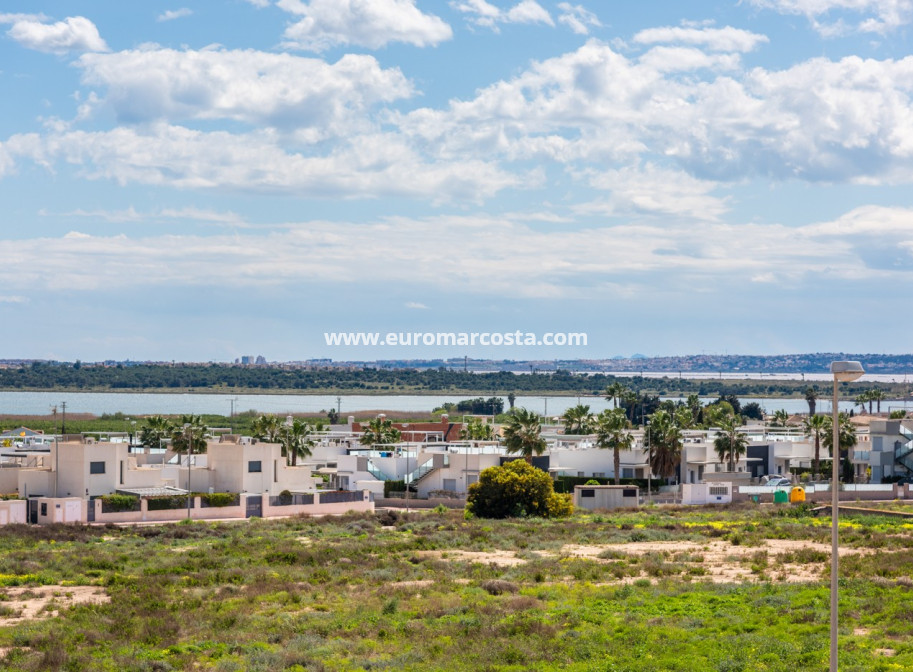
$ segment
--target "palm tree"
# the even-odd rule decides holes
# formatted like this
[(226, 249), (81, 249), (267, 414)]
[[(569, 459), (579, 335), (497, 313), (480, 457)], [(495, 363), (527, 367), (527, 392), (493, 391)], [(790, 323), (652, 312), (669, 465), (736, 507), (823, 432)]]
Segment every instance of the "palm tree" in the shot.
[(580, 435), (589, 434), (591, 430), (590, 426), (591, 422), (590, 407), (587, 405), (579, 404), (566, 410), (564, 414), (564, 433), (568, 435)]
[(190, 414), (180, 416), (180, 421), (178, 425), (172, 425), (171, 440), (171, 447), (174, 452), (180, 454), (199, 454), (206, 453), (207, 449), (206, 433), (208, 429), (202, 422), (201, 416)]
[(721, 462), (728, 461), (728, 471), (735, 472), (735, 463), (747, 451), (748, 437), (739, 431), (742, 423), (741, 417), (737, 415), (731, 415), (721, 419), (719, 430), (714, 441), (714, 448)]
[(541, 427), (538, 415), (524, 408), (518, 408), (508, 419), (503, 431), (506, 452), (521, 454), (527, 462), (531, 464), (533, 455), (541, 455), (547, 447), (547, 443), (541, 436)]
[(613, 449), (614, 480), (615, 485), (619, 485), (620, 473), (620, 450), (630, 450), (633, 445), (634, 438), (628, 431), (629, 423), (623, 409), (616, 408), (611, 410), (605, 410), (596, 417), (596, 445), (602, 449)]
[(625, 385), (618, 381), (616, 381), (606, 387), (603, 394), (607, 400), (611, 399), (613, 402), (613, 408), (618, 408), (618, 403), (624, 396), (628, 389)]
[(378, 445), (391, 444), (399, 442), (401, 438), (401, 433), (393, 425), (391, 420), (378, 416), (370, 421), (366, 427), (362, 436), (359, 441), (363, 445)]
[(838, 438), (839, 444), (838, 451), (836, 455), (833, 449), (833, 424), (831, 416), (826, 416), (826, 426), (825, 431), (822, 437), (824, 445), (831, 451), (832, 459), (838, 459), (842, 456), (847, 456), (849, 450), (857, 445), (856, 429), (849, 417), (847, 413), (839, 413), (838, 424)]
[(804, 419), (803, 426), (805, 436), (814, 437), (815, 443), (815, 451), (813, 465), (813, 475), (816, 479), (820, 473), (820, 452), (821, 440), (827, 431), (829, 424), (828, 416), (820, 415), (813, 415)]
[(864, 413), (866, 409), (866, 404), (870, 402), (870, 395), (871, 391), (867, 390), (854, 397), (854, 404), (859, 405), (860, 407), (860, 412)]
[(885, 400), (887, 397), (886, 393), (882, 390), (877, 388), (870, 391), (870, 400), (875, 401), (876, 405), (876, 412), (880, 414), (880, 408), (881, 402)]
[(309, 423), (299, 418), (294, 418), (291, 424), (285, 424), (286, 432), (283, 443), (284, 450), (287, 455), (291, 457), (291, 465), (296, 467), (298, 457), (304, 458), (311, 455), (311, 448), (316, 444), (311, 437), (313, 427)]
[(270, 443), (281, 443), (282, 426), (278, 417), (272, 414), (262, 414), (256, 418), (252, 424), (252, 431), (254, 438)]
[(694, 393), (688, 395), (685, 404), (690, 410), (692, 415), (692, 419), (691, 426), (697, 425), (700, 421), (703, 408), (699, 395)]
[(692, 410), (688, 407), (683, 405), (675, 408), (674, 413), (674, 420), (676, 425), (681, 429), (691, 429), (694, 425), (694, 416)]
[(171, 437), (174, 429), (173, 424), (169, 419), (159, 415), (154, 415), (146, 418), (144, 425), (141, 428), (139, 437), (142, 446), (159, 448), (162, 442)]
[(516, 394), (513, 392), (509, 392), (511, 393), (508, 393), (507, 397), (509, 404), (511, 411), (514, 407), (516, 399)]
[(658, 410), (651, 416), (648, 430), (649, 446), (649, 458), (652, 474), (668, 479), (673, 477), (681, 459), (682, 443), (681, 431), (675, 424), (672, 416), (666, 410)]
[(780, 409), (775, 411), (773, 417), (772, 425), (779, 427), (787, 427), (789, 419), (789, 413), (784, 409)]
[(482, 422), (479, 418), (471, 417), (465, 427), (461, 430), (460, 435), (462, 439), (480, 441), (492, 440), (494, 436), (492, 425), (486, 422)]
[(809, 409), (809, 415), (814, 416), (816, 411), (817, 389), (814, 387), (807, 387), (804, 393), (806, 402), (808, 403)]

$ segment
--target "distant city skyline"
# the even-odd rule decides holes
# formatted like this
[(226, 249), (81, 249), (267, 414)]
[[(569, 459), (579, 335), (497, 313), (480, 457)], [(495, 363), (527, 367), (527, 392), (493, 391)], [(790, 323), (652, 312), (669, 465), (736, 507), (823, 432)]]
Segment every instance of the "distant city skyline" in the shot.
[[(913, 316), (903, 303), (913, 276), (913, 59), (909, 44), (913, 6), (891, 0), (749, 0), (611, 4), (589, 0), (240, 0), (187, 4), (8, 0), (0, 14), (0, 92), (10, 104), (0, 108), (0, 318), (4, 331), (1, 359), (233, 361), (262, 353), (270, 361), (411, 359), (463, 357), (528, 360), (603, 359), (622, 354), (862, 352), (908, 353)], [(586, 345), (497, 347), (329, 346), (325, 332), (586, 332)]]

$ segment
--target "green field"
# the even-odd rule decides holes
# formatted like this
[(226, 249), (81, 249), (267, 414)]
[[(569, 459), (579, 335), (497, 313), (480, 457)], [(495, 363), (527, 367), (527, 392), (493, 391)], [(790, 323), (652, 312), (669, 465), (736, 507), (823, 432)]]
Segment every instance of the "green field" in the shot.
[[(461, 512), (395, 513), (218, 524), (198, 523), (133, 528), (9, 527), (0, 529), (0, 666), (7, 670), (546, 670), (681, 671), (824, 670), (828, 664), (828, 519), (815, 518), (808, 509), (734, 508), (711, 509), (654, 509), (616, 514), (576, 515), (569, 520), (464, 520)], [(841, 543), (850, 552), (841, 562), (841, 670), (913, 670), (913, 523), (877, 515), (842, 519)], [(97, 592), (89, 603), (73, 604), (76, 591)], [(46, 601), (34, 617), (24, 618), (27, 603)]]

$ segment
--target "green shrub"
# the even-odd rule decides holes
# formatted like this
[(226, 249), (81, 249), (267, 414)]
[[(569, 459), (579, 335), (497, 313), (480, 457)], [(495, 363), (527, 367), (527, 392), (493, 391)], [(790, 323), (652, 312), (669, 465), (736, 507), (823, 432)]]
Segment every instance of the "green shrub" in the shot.
[(235, 493), (222, 492), (217, 493), (210, 493), (201, 495), (201, 500), (207, 507), (224, 507), (237, 505), (238, 501), (238, 497)]
[(103, 512), (115, 512), (138, 511), (140, 508), (140, 501), (138, 497), (132, 495), (120, 494), (113, 494), (105, 495), (100, 498), (102, 500)]
[(522, 460), (514, 460), (502, 466), (487, 468), (481, 472), (478, 482), (470, 485), (466, 509), (476, 516), (487, 518), (497, 518), (535, 516), (552, 518), (570, 516), (574, 509), (569, 496), (555, 493), (551, 479), (547, 473)]
[(161, 496), (156, 496), (147, 498), (147, 510), (151, 511), (158, 510), (178, 509), (187, 507), (187, 496), (179, 495), (165, 495)]

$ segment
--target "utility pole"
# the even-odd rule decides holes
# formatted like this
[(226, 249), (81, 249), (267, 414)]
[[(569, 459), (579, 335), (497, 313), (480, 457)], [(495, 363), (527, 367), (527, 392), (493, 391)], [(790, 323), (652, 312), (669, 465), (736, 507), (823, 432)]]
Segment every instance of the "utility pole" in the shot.
[(66, 409), (66, 405), (67, 405), (65, 401), (61, 402), (62, 413), (62, 417), (61, 434), (65, 434), (65, 425)]

